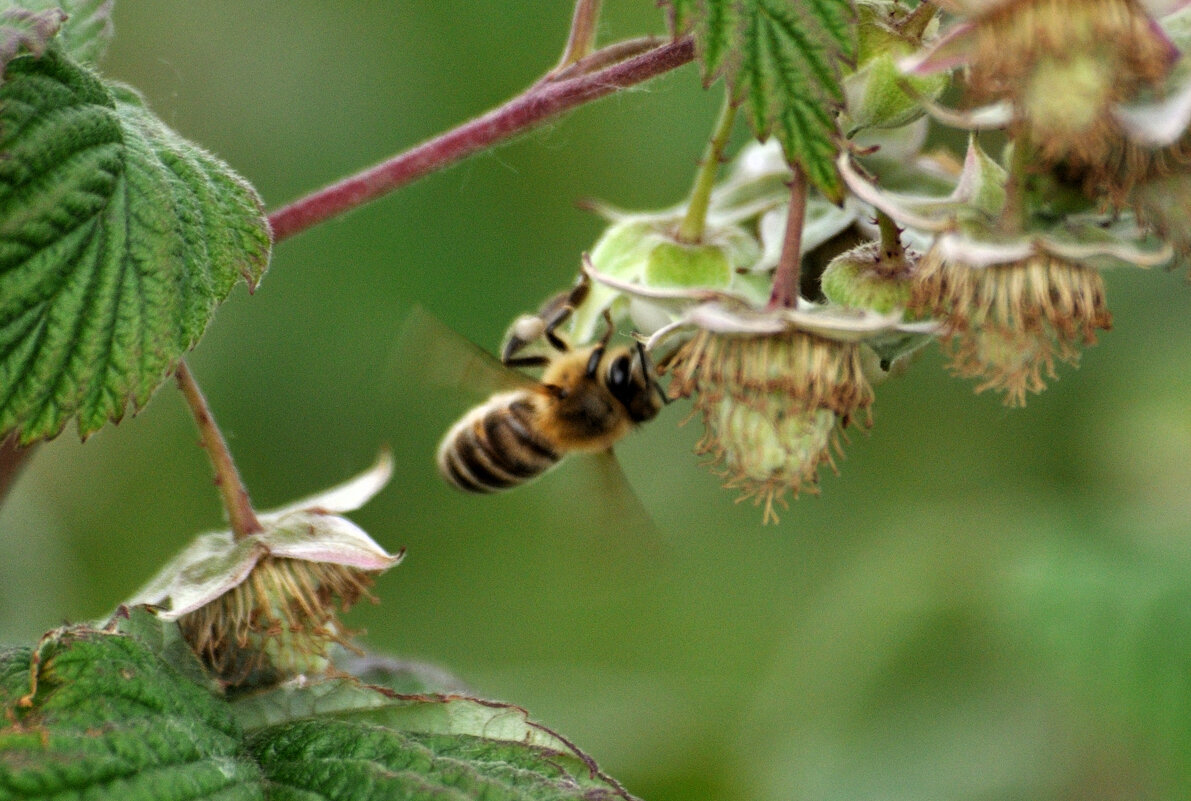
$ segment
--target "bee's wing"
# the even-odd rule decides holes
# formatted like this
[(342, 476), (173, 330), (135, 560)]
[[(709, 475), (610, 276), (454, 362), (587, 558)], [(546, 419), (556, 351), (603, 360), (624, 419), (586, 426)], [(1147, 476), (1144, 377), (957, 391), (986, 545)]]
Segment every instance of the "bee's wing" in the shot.
[(413, 372), (419, 382), (435, 387), (456, 390), (462, 389), (477, 397), (490, 395), (496, 392), (537, 386), (537, 382), (525, 375), (507, 367), (496, 358), (442, 322), (419, 305), (412, 310), (403, 325), (394, 348), (395, 358), (406, 369)]
[(656, 523), (633, 488), (613, 450), (609, 450), (573, 459), (578, 480), (581, 484), (581, 496), (587, 499), (589, 509), (597, 510), (592, 521), (603, 533), (603, 541), (616, 550), (622, 550), (635, 558), (645, 557), (654, 562), (665, 552), (664, 540)]

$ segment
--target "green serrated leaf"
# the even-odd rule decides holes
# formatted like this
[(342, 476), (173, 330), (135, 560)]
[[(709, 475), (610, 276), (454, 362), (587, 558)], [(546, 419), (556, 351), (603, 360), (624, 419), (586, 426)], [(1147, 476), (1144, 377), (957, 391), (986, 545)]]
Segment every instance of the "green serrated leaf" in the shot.
[(220, 684), (204, 667), (190, 646), (183, 638), (177, 622), (164, 620), (145, 606), (122, 606), (114, 614), (104, 628), (136, 638), (167, 664), (193, 683), (205, 687), (212, 692), (220, 692)]
[[(559, 735), (531, 721), (522, 708), (460, 695), (398, 695), (387, 689), (344, 678), (329, 678), (309, 684), (290, 683), (236, 700), (232, 705), (236, 718), (250, 735), (249, 746), (271, 782), (270, 793), (307, 787), (323, 797), (338, 798), (333, 788), (358, 780), (357, 765), (344, 765), (341, 761), (370, 763), (368, 775), (401, 770), (394, 783), (372, 788), (366, 798), (434, 796), (439, 791), (449, 798), (567, 799), (572, 798), (628, 798), (618, 783), (601, 773), (592, 761)], [(292, 755), (311, 754), (316, 761), (303, 767)], [(363, 736), (370, 741), (362, 754), (353, 744)], [(335, 777), (330, 786), (317, 777)], [(308, 718), (319, 722), (309, 727)], [(416, 756), (414, 763), (401, 761)]]
[(104, 53), (113, 36), (112, 12), (114, 4), (113, 0), (16, 0), (7, 4), (13, 6), (15, 11), (24, 10), (38, 14), (64, 13), (65, 17), (57, 36), (57, 41), (67, 54), (79, 61), (90, 64), (96, 64)]
[(795, 3), (784, 0), (663, 0), (669, 6), (674, 35), (693, 30), (706, 84), (724, 75), (735, 99), (745, 106), (752, 128), (760, 140), (772, 134), (779, 140), (790, 163), (801, 166), (811, 182), (833, 202), (842, 198), (843, 186), (835, 165), (838, 136), (835, 111), (843, 99), (839, 65), (855, 59), (854, 11), (850, 0), (805, 0)]
[(271, 240), (258, 196), (223, 163), (176, 135), (147, 110), (138, 95), (124, 87), (108, 86), (52, 46), (41, 59), (24, 56), (11, 61), (0, 89), (0, 272), (0, 437), (16, 429), (23, 443), (56, 435), (75, 415), (83, 438), (111, 420), (120, 420), (128, 404), (143, 406), (180, 357), (197, 342), (217, 306), (242, 276), (253, 287), (267, 265)]
[(437, 665), (418, 661), (401, 659), (375, 654), (357, 656), (334, 660), (336, 669), (355, 677), (363, 683), (380, 687), (402, 694), (459, 693), (467, 689), (462, 680)]
[[(163, 626), (142, 610), (121, 610), (106, 628), (70, 627), (50, 632), (36, 648), (0, 649), (0, 800), (84, 798), (94, 801), (170, 801), (265, 799), (353, 799), (379, 801), (395, 798), (494, 799), (632, 799), (619, 785), (565, 739), (532, 721), (520, 707), (456, 695), (404, 695), (342, 677), (292, 682), (231, 702), (161, 657), (170, 655), (173, 624)], [(387, 662), (381, 670), (387, 677), (407, 669)]]
[[(264, 799), (258, 766), (240, 754), (241, 733), (225, 702), (182, 677), (135, 637), (76, 627), (51, 633), (36, 650), (14, 649), (0, 655), (0, 798), (39, 799), (61, 798), (120, 799)], [(31, 682), (33, 658), (37, 660), (36, 686)]]
[(262, 766), (270, 799), (370, 799), (413, 798), (543, 800), (583, 799), (587, 801), (631, 798), (618, 786), (591, 770), (590, 765), (570, 754), (519, 743), (462, 735), (443, 735), (402, 732), (350, 721), (304, 720), (265, 729), (248, 738), (247, 750)]

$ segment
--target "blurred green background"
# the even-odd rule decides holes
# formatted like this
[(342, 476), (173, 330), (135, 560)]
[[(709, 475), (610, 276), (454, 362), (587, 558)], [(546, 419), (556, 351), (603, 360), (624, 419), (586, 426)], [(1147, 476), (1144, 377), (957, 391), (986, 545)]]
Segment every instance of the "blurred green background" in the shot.
[[(624, 469), (658, 526), (656, 535), (616, 529), (575, 464), (507, 497), (466, 498), (439, 484), (431, 460), (438, 434), (469, 401), (431, 396), (393, 350), (405, 314), (417, 303), (491, 351), (511, 318), (568, 282), (602, 226), (573, 203), (591, 196), (629, 207), (657, 207), (681, 200), (720, 101), (689, 68), (595, 105), (280, 245), (258, 292), (235, 291), (190, 359), (259, 508), (269, 508), (337, 482), (365, 467), (385, 443), (398, 458), (394, 483), (353, 518), (386, 546), (409, 554), (375, 589), (383, 602), (349, 614), (373, 648), (448, 666), (482, 695), (519, 703), (582, 746), (635, 794), (654, 801), (816, 799), (1165, 799), (1191, 796), (1191, 286), (1176, 272), (1109, 274), (1116, 328), (1022, 411), (949, 378), (933, 349), (906, 376), (879, 386), (872, 433), (853, 433), (839, 476), (825, 474), (822, 496), (799, 499), (775, 527), (761, 527), (759, 510), (735, 503), (689, 452), (700, 428), (675, 407), (618, 449)], [(394, 153), (511, 97), (556, 61), (566, 34), (572, 4), (456, 0), (415, 3), (122, 2), (104, 73), (140, 88), (162, 119), (248, 176), (271, 208)], [(222, 525), (209, 468), (177, 391), (167, 384), (141, 414), (80, 444), (71, 432), (39, 450), (0, 515), (0, 642), (30, 641), (60, 621), (102, 617), (196, 533)], [(662, 30), (662, 14), (650, 0), (605, 0), (602, 41)]]

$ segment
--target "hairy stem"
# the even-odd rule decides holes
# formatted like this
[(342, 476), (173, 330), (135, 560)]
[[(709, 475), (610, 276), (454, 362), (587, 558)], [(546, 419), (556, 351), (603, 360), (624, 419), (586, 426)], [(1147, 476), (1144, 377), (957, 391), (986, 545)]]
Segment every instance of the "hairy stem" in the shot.
[(904, 267), (905, 257), (905, 251), (901, 238), (902, 230), (892, 218), (881, 210), (876, 209), (876, 218), (880, 234), (880, 257), (877, 263), (877, 270), (882, 273), (899, 271)]
[(184, 361), (180, 361), (176, 370), (177, 382), (190, 408), (200, 433), (202, 447), (206, 450), (215, 472), (215, 483), (219, 488), (235, 539), (239, 540), (262, 529), (249, 500), (248, 494), (242, 482), (224, 438), (211, 413), (206, 400)]
[(280, 241), (386, 194), (481, 150), (525, 132), (573, 108), (662, 74), (690, 62), (694, 57), (693, 39), (684, 37), (595, 72), (587, 73), (563, 80), (540, 82), (504, 105), (410, 149), (388, 160), (302, 198), (272, 213), (269, 218), (275, 241)]
[(688, 208), (677, 233), (677, 237), (680, 241), (688, 243), (699, 243), (703, 235), (712, 191), (726, 147), (731, 135), (736, 115), (736, 107), (731, 101), (731, 92), (725, 88), (725, 97), (710, 140), (698, 169), (688, 204)]
[(562, 70), (580, 61), (593, 51), (601, 5), (601, 0), (576, 0), (569, 37), (563, 54), (554, 71)]
[(1007, 234), (1016, 234), (1022, 231), (1025, 226), (1027, 184), (1031, 167), (1032, 148), (1027, 136), (1022, 132), (1013, 142), (1008, 171), (1005, 200), (998, 223), (1001, 231)]
[(806, 209), (808, 188), (806, 179), (801, 167), (794, 164), (790, 190), (790, 199), (781, 254), (774, 274), (772, 290), (768, 305), (769, 310), (781, 308), (796, 308), (799, 295), (801, 258), (801, 241)]
[(659, 47), (665, 40), (655, 36), (644, 36), (619, 41), (595, 51), (564, 68), (557, 68), (544, 76), (538, 83), (556, 82), (584, 74), (589, 74), (634, 57)]

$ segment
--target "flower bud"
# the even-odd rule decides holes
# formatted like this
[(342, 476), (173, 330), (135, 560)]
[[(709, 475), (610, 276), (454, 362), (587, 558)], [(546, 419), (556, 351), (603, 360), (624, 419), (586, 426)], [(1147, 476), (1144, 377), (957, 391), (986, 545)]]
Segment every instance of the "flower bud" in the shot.
[(392, 458), (385, 452), (371, 469), (343, 484), (282, 509), (258, 514), (261, 530), (237, 538), (230, 530), (200, 535), (126, 604), (151, 606), (162, 620), (177, 621), (184, 639), (214, 676), (227, 687), (262, 687), (299, 674), (323, 672), (330, 666), (328, 652), (333, 643), (350, 648), (348, 633), (337, 620), (336, 606), (345, 611), (361, 598), (368, 598), (373, 576), (401, 562), (402, 554), (389, 554), (353, 523), (337, 514), (359, 508), (386, 484), (392, 472)]
[[(912, 122), (924, 114), (918, 98), (907, 93), (903, 87), (907, 83), (919, 95), (934, 99), (946, 88), (949, 78), (945, 72), (913, 77), (904, 74), (897, 64), (921, 45), (922, 32), (915, 29), (913, 14), (902, 5), (884, 0), (866, 0), (857, 4), (858, 20), (858, 64), (856, 70), (843, 78), (849, 136), (859, 130), (869, 128), (896, 128)], [(932, 18), (929, 28), (932, 32), (938, 27)]]

